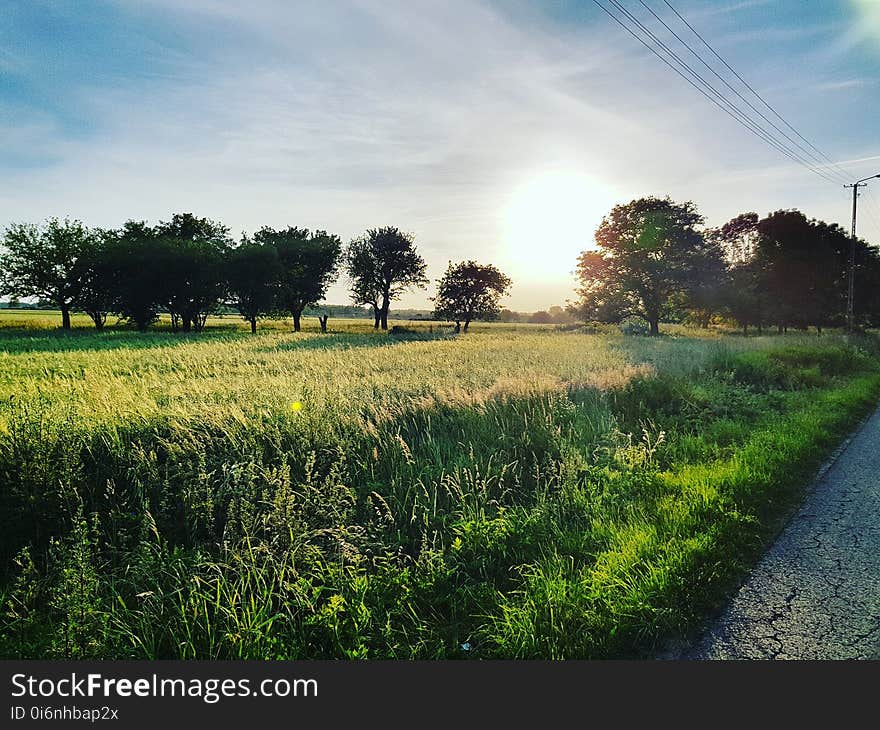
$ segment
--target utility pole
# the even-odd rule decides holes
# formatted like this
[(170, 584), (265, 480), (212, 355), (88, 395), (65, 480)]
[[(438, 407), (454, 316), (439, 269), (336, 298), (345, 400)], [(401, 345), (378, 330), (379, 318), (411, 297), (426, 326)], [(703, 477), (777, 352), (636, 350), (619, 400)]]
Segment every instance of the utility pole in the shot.
[(847, 303), (846, 326), (847, 331), (850, 335), (854, 329), (854, 277), (856, 242), (856, 231), (857, 211), (858, 189), (867, 185), (867, 180), (876, 178), (880, 178), (880, 174), (858, 180), (852, 184), (845, 185), (844, 188), (852, 188), (853, 192), (851, 236), (851, 242), (848, 266), (848, 290)]

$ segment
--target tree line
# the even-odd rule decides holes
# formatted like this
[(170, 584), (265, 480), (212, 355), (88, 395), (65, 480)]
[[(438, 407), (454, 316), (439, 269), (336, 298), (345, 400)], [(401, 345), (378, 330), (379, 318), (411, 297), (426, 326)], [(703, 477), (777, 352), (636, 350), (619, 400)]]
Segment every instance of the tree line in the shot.
[[(294, 331), (300, 331), (303, 312), (321, 302), (342, 271), (348, 276), (353, 304), (372, 308), (375, 329), (387, 329), (391, 302), (410, 290), (427, 288), (426, 263), (416, 248), (413, 235), (392, 227), (374, 228), (344, 246), (339, 236), (320, 230), (292, 227), (280, 229), (265, 227), (234, 242), (225, 224), (184, 212), (156, 225), (130, 220), (118, 229), (91, 228), (76, 220), (51, 218), (43, 224), (15, 223), (5, 229), (0, 264), (0, 294), (16, 297), (35, 297), (53, 303), (61, 312), (63, 329), (71, 328), (71, 311), (85, 312), (100, 330), (112, 314), (144, 331), (167, 312), (174, 332), (202, 331), (208, 316), (223, 307), (234, 307), (256, 332), (259, 319), (290, 315)], [(450, 265), (438, 284), (434, 313), (437, 318), (455, 321), (457, 328), (467, 330), (471, 320), (497, 318), (500, 298), (511, 288), (510, 279), (490, 264), (466, 261)], [(328, 314), (319, 316), (322, 331), (326, 331)]]
[[(42, 225), (23, 223), (7, 226), (0, 255), (0, 294), (48, 300), (61, 310), (63, 328), (70, 329), (72, 311), (86, 312), (100, 330), (111, 313), (144, 331), (167, 312), (173, 331), (201, 331), (209, 315), (227, 306), (237, 310), (255, 332), (261, 318), (290, 316), (297, 332), (304, 312), (320, 303), (342, 271), (348, 276), (353, 305), (371, 308), (375, 329), (387, 329), (390, 305), (405, 292), (428, 287), (427, 268), (412, 235), (393, 227), (370, 229), (344, 246), (339, 237), (322, 230), (265, 227), (235, 242), (223, 224), (185, 212), (155, 225), (130, 220), (118, 229), (89, 228), (79, 221), (50, 219)], [(571, 319), (617, 323), (634, 316), (646, 321), (651, 334), (659, 333), (659, 322), (688, 319), (705, 327), (719, 316), (756, 330), (839, 326), (845, 322), (851, 238), (840, 226), (809, 218), (798, 210), (780, 210), (761, 218), (754, 212), (740, 214), (719, 228), (708, 228), (693, 202), (677, 203), (668, 198), (646, 197), (613, 207), (595, 233), (596, 248), (582, 252), (577, 263), (578, 299), (567, 306), (533, 314), (530, 321), (564, 323)], [(494, 266), (470, 260), (449, 264), (432, 298), (434, 318), (455, 321), (457, 330), (467, 330), (473, 320), (520, 320), (519, 314), (499, 308), (499, 299), (510, 290), (511, 280)], [(880, 254), (860, 238), (855, 241), (855, 322), (860, 326), (880, 325)], [(319, 317), (322, 331), (327, 331), (327, 313)]]
[[(734, 320), (742, 329), (775, 327), (780, 333), (795, 328), (840, 326), (845, 323), (851, 237), (842, 227), (811, 218), (796, 210), (779, 210), (761, 218), (755, 212), (740, 214), (719, 228), (702, 229), (705, 221), (692, 202), (678, 203), (666, 198), (648, 197), (615, 206), (596, 231), (596, 248), (582, 252), (577, 262), (578, 300), (569, 304), (568, 310), (579, 319), (615, 323), (634, 316), (647, 322), (651, 334), (658, 334), (660, 321), (680, 320), (683, 316), (705, 327), (717, 316)], [(880, 254), (863, 240), (855, 240), (855, 322), (860, 327), (880, 325)]]

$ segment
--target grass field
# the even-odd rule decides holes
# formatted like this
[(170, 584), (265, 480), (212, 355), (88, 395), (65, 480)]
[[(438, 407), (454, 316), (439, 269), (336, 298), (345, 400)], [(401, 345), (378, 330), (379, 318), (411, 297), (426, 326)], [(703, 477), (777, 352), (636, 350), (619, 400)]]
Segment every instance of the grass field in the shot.
[(373, 332), (369, 320), (331, 320), (331, 334), (287, 332), (278, 321), (252, 337), (239, 319), (227, 316), (201, 335), (80, 329), (62, 335), (51, 313), (0, 313), (0, 545), (3, 573), (0, 655), (7, 657), (318, 658), (646, 657), (666, 640), (690, 632), (750, 565), (800, 494), (811, 472), (880, 395), (877, 345), (871, 336), (847, 343), (841, 336), (739, 337), (674, 329), (674, 335), (653, 339), (528, 325), (483, 325), (461, 337), (422, 322), (402, 337)]

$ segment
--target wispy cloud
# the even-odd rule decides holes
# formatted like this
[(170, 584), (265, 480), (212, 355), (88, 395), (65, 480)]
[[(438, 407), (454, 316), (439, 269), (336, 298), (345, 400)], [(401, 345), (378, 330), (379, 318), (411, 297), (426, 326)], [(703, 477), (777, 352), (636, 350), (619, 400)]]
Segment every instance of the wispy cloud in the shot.
[[(119, 0), (110, 6), (122, 40), (108, 39), (107, 46), (129, 49), (133, 71), (128, 75), (118, 58), (112, 75), (88, 72), (69, 79), (63, 93), (64, 114), (89, 118), (88, 134), (71, 135), (53, 109), (30, 105), (0, 118), (0, 157), (6, 164), (0, 188), (0, 208), (7, 221), (70, 214), (99, 225), (118, 225), (125, 217), (159, 219), (183, 208), (222, 219), (238, 231), (269, 225), (299, 224), (354, 236), (370, 225), (395, 224), (415, 232), (437, 276), (450, 258), (509, 256), (499, 216), (520, 184), (550, 169), (572, 170), (600, 180), (624, 197), (654, 192), (695, 199), (713, 218), (735, 214), (754, 197), (789, 202), (778, 190), (810, 192), (801, 167), (777, 163), (777, 155), (717, 111), (599, 13), (568, 24), (544, 16), (541, 4), (470, 0), (425, 5), (396, 0), (343, 0), (321, 3), (150, 0), (136, 5)], [(548, 306), (547, 292), (559, 287), (559, 302), (567, 297), (568, 271), (561, 271), (557, 281), (519, 281), (512, 304), (524, 308)], [(708, 25), (707, 33), (726, 39), (740, 24), (731, 12)], [(533, 251), (520, 251), (522, 269), (551, 242), (537, 242)], [(754, 3), (732, 3), (726, 7), (748, 13)], [(330, 296), (343, 301), (346, 292), (337, 288)], [(747, 187), (747, 199), (737, 199), (736, 190)], [(101, 53), (90, 44), (81, 53)]]

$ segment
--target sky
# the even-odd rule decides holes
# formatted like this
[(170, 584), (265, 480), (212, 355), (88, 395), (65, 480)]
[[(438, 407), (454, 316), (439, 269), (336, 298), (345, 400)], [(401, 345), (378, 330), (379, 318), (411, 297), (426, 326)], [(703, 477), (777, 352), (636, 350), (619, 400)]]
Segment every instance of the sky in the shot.
[[(69, 216), (93, 226), (117, 227), (127, 219), (159, 221), (184, 210), (225, 222), (236, 237), (264, 226), (324, 229), (347, 241), (369, 228), (392, 225), (413, 233), (434, 282), (450, 262), (471, 259), (496, 264), (515, 282), (504, 306), (531, 312), (572, 299), (577, 254), (592, 245), (594, 230), (613, 205), (649, 194), (693, 201), (712, 227), (742, 212), (797, 208), (814, 217), (850, 226), (852, 193), (790, 160), (724, 114), (657, 59), (589, 0), (325, 0), (321, 3), (277, 0), (3, 0), (0, 16), (0, 224)], [(880, 171), (880, 0), (669, 0), (727, 61), (803, 136), (843, 168), (851, 181)], [(880, 246), (880, 178), (859, 200), (859, 235)], [(705, 51), (662, 0), (644, 1), (683, 37)], [(638, 0), (618, 0), (669, 43), (674, 41)], [(399, 306), (429, 308), (433, 287), (403, 296)], [(349, 302), (343, 278), (327, 294), (328, 303)], [(754, 98), (748, 97), (788, 134), (799, 139)]]

